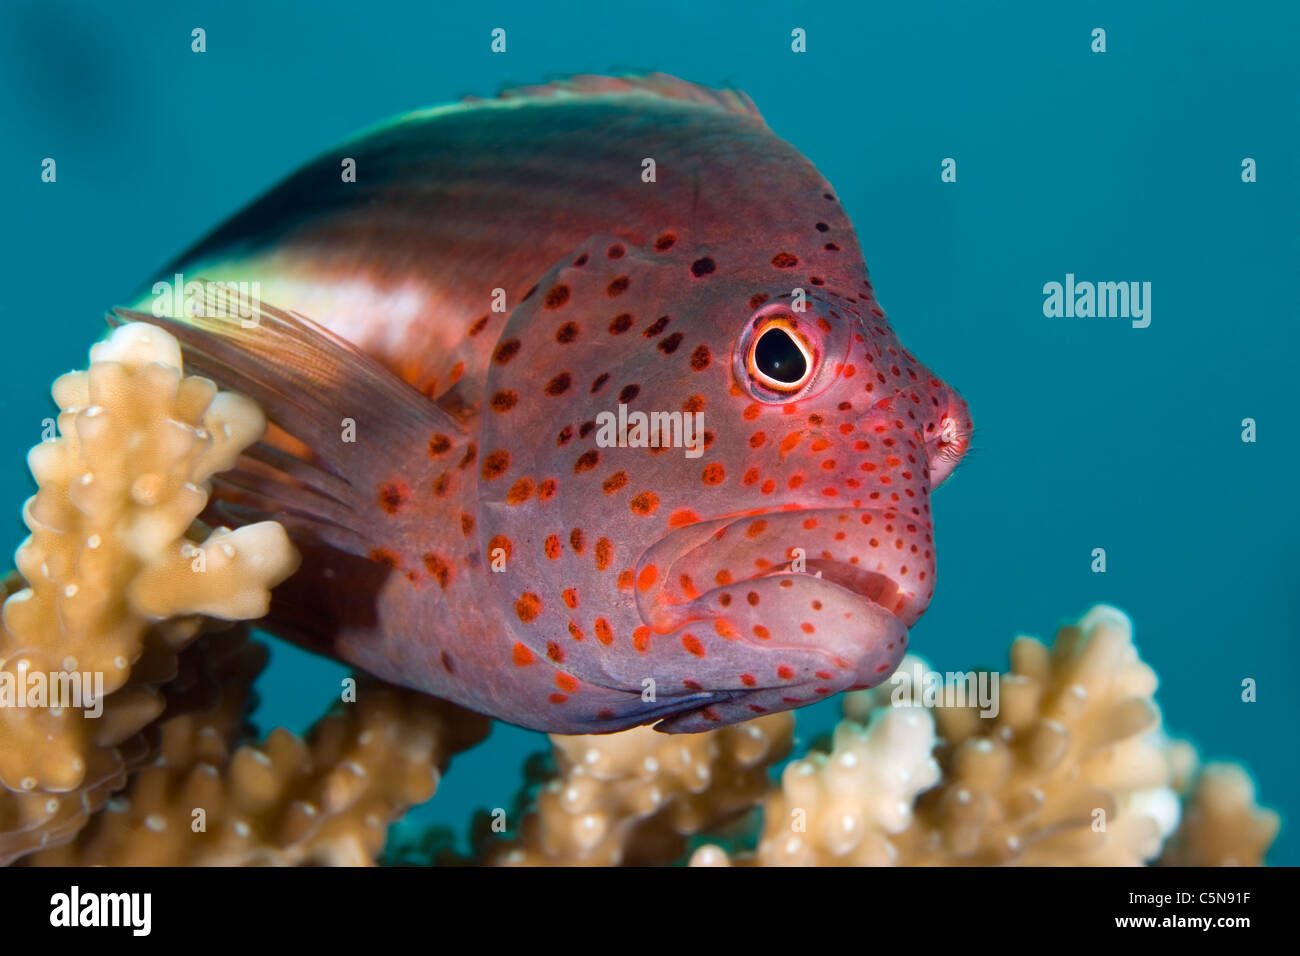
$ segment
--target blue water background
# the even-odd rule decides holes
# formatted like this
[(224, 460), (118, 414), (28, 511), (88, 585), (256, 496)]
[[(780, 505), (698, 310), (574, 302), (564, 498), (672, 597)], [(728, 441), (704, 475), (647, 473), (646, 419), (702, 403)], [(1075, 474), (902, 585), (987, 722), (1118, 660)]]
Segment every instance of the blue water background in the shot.
[[(157, 267), (283, 175), (360, 128), (406, 110), (568, 73), (653, 69), (750, 92), (775, 132), (796, 144), (829, 178), (856, 225), (880, 300), (907, 346), (968, 397), (977, 425), (974, 453), (934, 501), (940, 551), (939, 593), (911, 641), (941, 671), (1004, 665), (1014, 634), (1050, 635), (1060, 621), (1104, 600), (1132, 615), (1141, 652), (1162, 678), (1158, 698), (1170, 732), (1190, 737), (1207, 756), (1240, 759), (1254, 772), (1263, 801), (1294, 821), (1300, 808), (1297, 663), (1297, 437), (1294, 432), (1300, 244), (1299, 5), (1278, 3), (877, 3), (657, 2), (510, 4), (212, 2), (121, 4), (8, 0), (0, 8), (0, 462), (0, 498), (9, 510), (0, 545), (20, 542), (19, 504), (33, 489), (23, 459), (52, 410), (47, 388), (56, 374), (83, 365), (104, 313)], [(524, 755), (545, 745), (541, 736), (499, 725), (487, 745), (458, 760), (421, 818), (462, 827), (475, 806), (510, 806)], [(257, 721), (305, 729), (335, 695), (344, 669), (276, 643)], [(1151, 281), (1153, 320), (1145, 330), (1116, 319), (1045, 319), (1042, 286), (1070, 272), (1082, 279)], [(799, 713), (803, 740), (831, 726), (837, 706), (832, 701)], [(1300, 864), (1300, 841), (1286, 828), (1271, 861)], [(508, 30), (508, 53), (489, 52), (491, 28)], [(207, 53), (190, 52), (191, 28), (207, 29)], [(40, 182), (42, 158), (57, 159), (57, 184)], [(790, 52), (792, 28), (807, 30), (808, 53)], [(1092, 28), (1107, 29), (1107, 53), (1090, 52)], [(957, 159), (958, 182), (939, 181), (943, 158)], [(1258, 161), (1258, 183), (1241, 182), (1242, 158)], [(1106, 549), (1107, 573), (1090, 571), (1092, 549)], [(1257, 420), (1258, 442), (1241, 442), (1241, 421)], [(1245, 678), (1257, 681), (1257, 703), (1241, 701)]]

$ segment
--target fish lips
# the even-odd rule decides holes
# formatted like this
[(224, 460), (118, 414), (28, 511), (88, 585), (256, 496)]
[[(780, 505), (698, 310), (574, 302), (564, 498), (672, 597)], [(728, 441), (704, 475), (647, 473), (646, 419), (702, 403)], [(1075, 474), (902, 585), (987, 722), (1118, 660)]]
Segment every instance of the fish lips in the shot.
[[(790, 648), (822, 652), (830, 668), (839, 674), (851, 669), (856, 675), (839, 686), (874, 686), (894, 670), (906, 649), (907, 631), (928, 605), (929, 589), (915, 585), (933, 577), (933, 561), (892, 546), (903, 537), (884, 539), (883, 529), (900, 520), (893, 510), (853, 508), (750, 512), (697, 522), (676, 529), (650, 546), (638, 560), (636, 598), (641, 619), (654, 633), (668, 634), (700, 621), (712, 621), (718, 632), (757, 648), (775, 651)], [(928, 526), (918, 527), (914, 519), (906, 519), (905, 526), (918, 529), (912, 536), (928, 534)]]

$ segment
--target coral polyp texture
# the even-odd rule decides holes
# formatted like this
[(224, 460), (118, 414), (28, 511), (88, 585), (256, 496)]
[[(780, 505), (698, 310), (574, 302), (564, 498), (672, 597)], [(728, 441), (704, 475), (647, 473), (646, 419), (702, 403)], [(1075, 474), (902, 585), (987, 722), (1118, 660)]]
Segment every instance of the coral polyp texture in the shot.
[[(255, 403), (182, 371), (180, 348), (170, 334), (146, 324), (131, 324), (92, 349), (90, 368), (56, 381), (57, 430), (28, 457), (39, 489), (23, 510), (31, 535), (17, 550), (18, 573), (6, 579), (0, 657), (0, 828), (0, 861), (68, 865), (352, 865), (445, 862), (509, 865), (1117, 865), (1248, 865), (1261, 863), (1280, 826), (1277, 815), (1258, 806), (1250, 777), (1236, 764), (1199, 764), (1191, 745), (1166, 737), (1154, 699), (1157, 676), (1138, 656), (1127, 616), (1102, 605), (1060, 630), (1051, 646), (1025, 636), (1013, 642), (1008, 673), (971, 675), (999, 689), (996, 711), (940, 687), (932, 701), (914, 678), (928, 669), (909, 656), (892, 682), (843, 696), (843, 718), (829, 738), (777, 771), (794, 746), (795, 715), (785, 712), (693, 735), (664, 735), (646, 727), (600, 736), (551, 736), (551, 755), (534, 766), (513, 814), (483, 815), (475, 824), (468, 858), (448, 849), (445, 832), (389, 840), (389, 826), (433, 794), (452, 756), (488, 736), (489, 719), (435, 698), (361, 677), (304, 739), (278, 728), (259, 740), (247, 720), (267, 652), (241, 623), (266, 614), (271, 589), (295, 571), (299, 558), (280, 524), (268, 520), (231, 531), (198, 521), (212, 493), (209, 481), (261, 437), (267, 423)], [(76, 705), (29, 693), (39, 675), (103, 675)]]

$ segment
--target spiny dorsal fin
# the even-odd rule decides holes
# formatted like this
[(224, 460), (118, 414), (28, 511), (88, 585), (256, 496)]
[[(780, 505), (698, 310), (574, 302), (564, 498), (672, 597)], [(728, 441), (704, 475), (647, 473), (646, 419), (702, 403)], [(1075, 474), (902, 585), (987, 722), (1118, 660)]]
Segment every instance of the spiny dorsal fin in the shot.
[[(593, 74), (581, 74), (543, 84), (517, 87), (504, 90), (495, 98), (502, 99), (572, 97), (607, 95), (624, 95), (637, 93), (708, 106), (751, 117), (762, 124), (763, 118), (751, 99), (743, 92), (731, 89), (716, 90), (683, 80), (665, 73), (654, 72), (645, 74), (613, 77)], [(467, 97), (464, 102), (482, 102), (481, 98)]]

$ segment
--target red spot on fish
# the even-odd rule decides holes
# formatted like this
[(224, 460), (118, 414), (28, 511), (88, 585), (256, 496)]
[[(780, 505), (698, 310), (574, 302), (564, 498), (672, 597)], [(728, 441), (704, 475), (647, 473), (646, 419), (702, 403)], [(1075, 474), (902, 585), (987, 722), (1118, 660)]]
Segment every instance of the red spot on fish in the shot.
[(608, 646), (612, 643), (613, 639), (612, 630), (608, 621), (602, 617), (598, 617), (594, 622), (593, 628), (596, 637), (601, 644)]
[(766, 640), (770, 639), (770, 631), (765, 626), (759, 625), (755, 625), (753, 628), (754, 635), (760, 639)]
[(650, 642), (651, 631), (648, 626), (642, 625), (635, 628), (632, 641), (635, 649), (639, 652), (644, 653), (648, 650)]
[(629, 507), (632, 512), (641, 516), (648, 516), (652, 514), (657, 510), (659, 503), (658, 497), (654, 492), (646, 491), (635, 496), (629, 503)]
[(658, 343), (657, 348), (665, 354), (673, 354), (679, 346), (684, 335), (680, 332), (674, 332)]
[(599, 538), (595, 547), (595, 559), (597, 569), (603, 571), (607, 569), (612, 561), (613, 555), (613, 545), (606, 537)]
[(472, 534), (475, 526), (475, 517), (467, 513), (462, 511), (461, 520), (461, 524), (463, 536), (468, 537)]
[(532, 496), (534, 489), (534, 481), (527, 477), (521, 477), (511, 487), (506, 496), (507, 505), (515, 506), (524, 503)]
[(518, 339), (508, 339), (501, 342), (497, 347), (494, 354), (494, 361), (500, 365), (505, 365), (514, 358), (521, 348), (521, 344)]
[(615, 278), (608, 284), (606, 292), (608, 297), (612, 298), (617, 297), (627, 290), (630, 284), (630, 277), (623, 275)]
[(570, 545), (574, 552), (579, 555), (583, 555), (585, 548), (585, 536), (580, 528), (574, 528), (570, 533), (569, 539)]
[(558, 673), (555, 678), (555, 683), (558, 688), (569, 693), (575, 693), (579, 688), (579, 681), (571, 675), (563, 673)]
[(409, 487), (406, 483), (399, 480), (394, 480), (385, 483), (380, 486), (378, 497), (379, 503), (385, 512), (391, 515), (397, 512), (409, 495)]
[(654, 244), (654, 248), (658, 251), (665, 251), (671, 248), (677, 240), (677, 236), (672, 232), (665, 232), (658, 237)]
[(625, 471), (619, 471), (608, 477), (602, 484), (602, 489), (606, 495), (612, 495), (627, 485), (628, 481), (628, 477)]
[(538, 486), (537, 491), (537, 495), (539, 499), (544, 501), (549, 500), (555, 495), (558, 487), (557, 481), (551, 477), (542, 481)]
[(782, 665), (777, 668), (777, 674), (780, 679), (785, 680), (793, 679), (795, 675), (794, 671), (789, 666)]
[(532, 621), (540, 614), (542, 607), (540, 598), (532, 592), (524, 592), (515, 603), (516, 614), (522, 622), (527, 623)]
[(483, 461), (481, 472), (483, 479), (487, 481), (493, 480), (501, 476), (508, 468), (511, 460), (509, 452), (502, 450), (496, 450), (486, 455)]
[(619, 572), (617, 582), (617, 586), (620, 591), (624, 591), (631, 590), (634, 585), (634, 569), (625, 569)]
[(509, 537), (502, 535), (496, 535), (488, 542), (489, 556), (491, 558), (495, 552), (499, 550), (503, 552), (507, 562), (511, 556), (513, 549), (513, 543)]
[(521, 643), (516, 642), (513, 647), (512, 657), (515, 665), (520, 667), (527, 666), (533, 663), (534, 657), (530, 649)]
[(685, 633), (681, 639), (681, 643), (688, 653), (700, 658), (704, 658), (706, 656), (704, 647), (698, 639), (690, 633)]
[(579, 334), (579, 327), (573, 322), (566, 322), (558, 328), (555, 334), (555, 339), (557, 343), (564, 344), (570, 343), (577, 339)]
[(782, 269), (792, 268), (798, 265), (799, 260), (794, 254), (786, 252), (782, 252), (773, 257), (771, 262), (774, 267)]
[(543, 302), (544, 308), (551, 310), (557, 309), (563, 306), (570, 299), (570, 290), (568, 286), (564, 284), (557, 284), (548, 291), (545, 296)]
[(452, 444), (449, 436), (441, 433), (437, 433), (430, 438), (429, 445), (429, 453), (430, 457), (437, 457), (445, 453), (450, 450)]
[(370, 560), (394, 569), (400, 568), (400, 559), (392, 552), (386, 549), (380, 548), (374, 548), (369, 551), (367, 556)]
[(547, 394), (553, 397), (557, 397), (563, 394), (570, 388), (572, 380), (569, 372), (565, 371), (555, 376), (547, 385), (545, 390)]
[(757, 606), (760, 602), (760, 597), (755, 591), (749, 591), (746, 596), (748, 603), (752, 606)]
[(567, 588), (562, 593), (562, 597), (565, 604), (569, 609), (576, 609), (579, 605), (579, 599), (578, 592), (573, 588)]
[(637, 589), (643, 592), (650, 590), (657, 579), (658, 573), (658, 569), (656, 565), (652, 564), (647, 564), (642, 570), (638, 576), (637, 581)]
[(453, 570), (446, 560), (434, 553), (426, 553), (423, 557), (424, 564), (430, 576), (436, 579), (444, 591), (448, 586), (452, 576)]
[(715, 486), (722, 483), (725, 479), (725, 466), (719, 462), (715, 462), (705, 466), (701, 474), (702, 480), (707, 485)]
[(564, 694), (556, 692), (558, 693), (551, 693), (548, 698), (549, 702), (556, 705), (561, 704), (567, 701), (568, 697)]
[(601, 454), (595, 449), (590, 449), (581, 455), (576, 459), (573, 471), (577, 474), (594, 468), (598, 462)]
[(695, 350), (692, 355), (690, 364), (692, 369), (696, 371), (701, 371), (705, 369), (709, 366), (711, 359), (711, 354), (707, 345), (700, 345)]
[(767, 529), (767, 522), (764, 520), (756, 520), (747, 527), (745, 532), (745, 536), (752, 539), (762, 534)]
[(548, 558), (553, 560), (559, 558), (562, 550), (558, 536), (552, 534), (545, 539), (544, 546), (544, 552)]
[(577, 624), (572, 620), (570, 620), (568, 626), (568, 630), (570, 634), (575, 640), (580, 642), (585, 640), (585, 636)]
[(746, 673), (740, 675), (740, 679), (743, 684), (748, 687), (752, 687), (756, 685), (757, 681), (754, 675)]
[(484, 314), (473, 323), (469, 328), (467, 333), (469, 337), (474, 337), (481, 333), (489, 320), (490, 314)]
[(703, 395), (699, 394), (693, 394), (686, 399), (682, 405), (682, 412), (693, 413), (702, 411), (705, 407), (706, 401)]
[(685, 526), (697, 522), (701, 520), (697, 514), (692, 510), (688, 509), (680, 509), (673, 512), (668, 519), (668, 526), (673, 529)]
[(547, 648), (547, 655), (549, 659), (556, 663), (562, 663), (565, 659), (565, 655), (563, 650), (560, 645), (553, 641), (548, 643)]
[(511, 390), (502, 390), (494, 394), (490, 400), (490, 405), (493, 410), (499, 413), (504, 413), (508, 412), (514, 408), (518, 401), (518, 397), (517, 393)]

